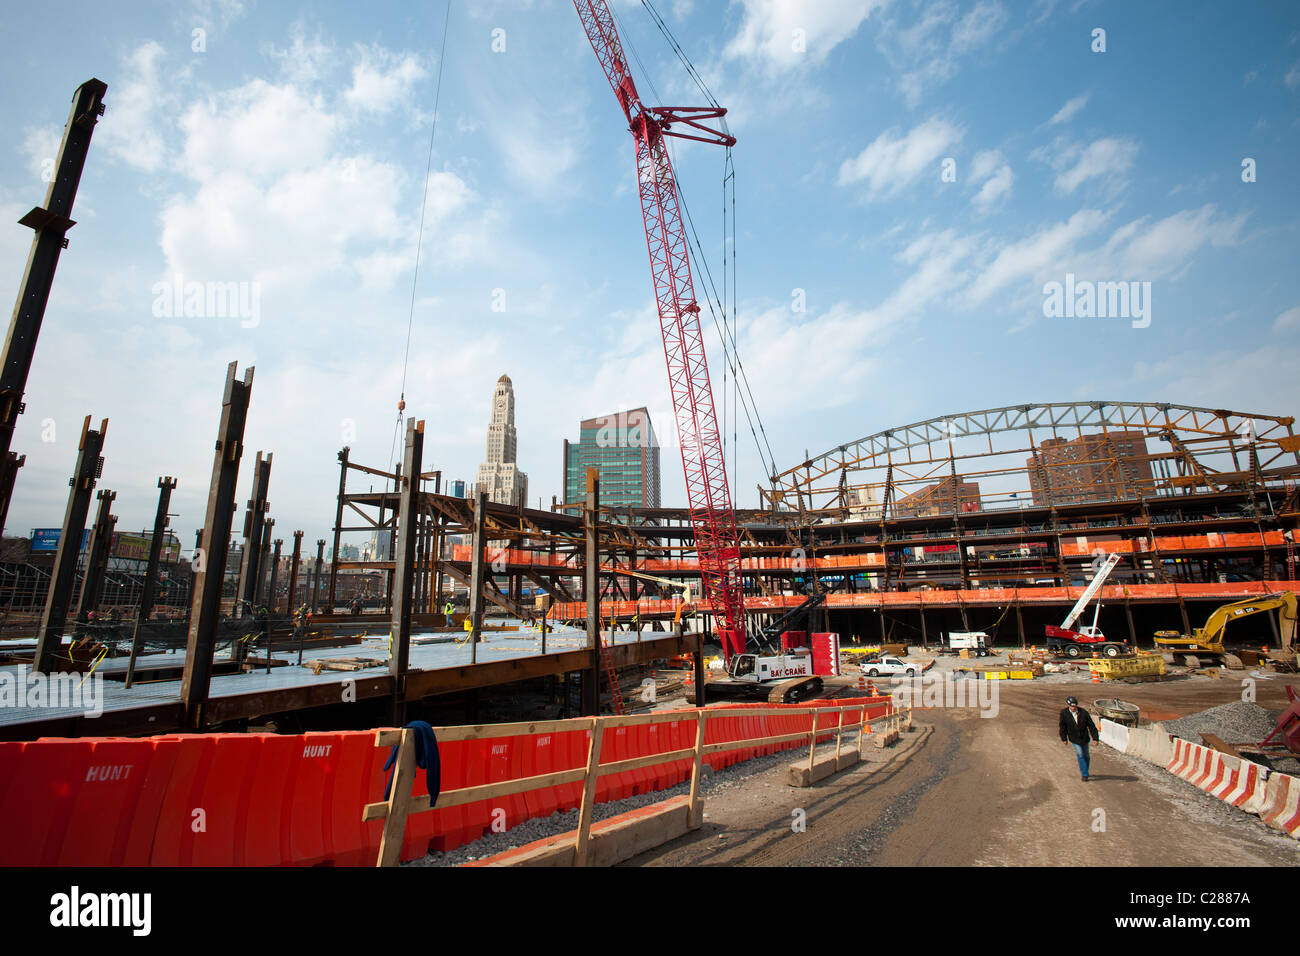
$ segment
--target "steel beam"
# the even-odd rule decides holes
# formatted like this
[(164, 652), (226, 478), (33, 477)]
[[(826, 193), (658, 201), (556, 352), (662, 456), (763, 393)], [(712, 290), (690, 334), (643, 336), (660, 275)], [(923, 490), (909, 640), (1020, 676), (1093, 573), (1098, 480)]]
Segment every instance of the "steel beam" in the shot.
[[(269, 576), (267, 584), (266, 600), (258, 603), (265, 608), (269, 616), (274, 616), (276, 604), (276, 587), (283, 543), (283, 539), (276, 538), (273, 543), (273, 550), (269, 563)], [(269, 518), (265, 527), (268, 538), (275, 521)]]
[(236, 505), (235, 496), (254, 369), (247, 368), (243, 383), (236, 381), (236, 363), (232, 362), (228, 367), (209, 495), (205, 515), (203, 547), (199, 550), (194, 581), (185, 666), (181, 691), (187, 726), (197, 729), (202, 726), (208, 698), (232, 519)]
[(328, 591), (328, 604), (327, 613), (333, 614), (335, 608), (338, 565), (340, 558), (341, 536), (343, 524), (343, 513), (345, 501), (345, 492), (350, 450), (347, 445), (336, 455), (340, 465), (339, 487), (336, 510), (336, 520), (334, 525), (333, 546)]
[(415, 568), (416, 542), (419, 532), (419, 500), (425, 421), (411, 418), (407, 423), (406, 443), (402, 469), (398, 484), (400, 503), (393, 547), (394, 566), (391, 619), (392, 651), (390, 659), (390, 672), (394, 679), (393, 720), (397, 726), (405, 722), (404, 705), (409, 657)]
[(26, 460), (10, 450), (18, 415), (24, 410), (23, 397), (62, 248), (67, 246), (67, 232), (75, 223), (70, 217), (96, 123), (104, 111), (103, 100), (107, 86), (94, 77), (77, 87), (44, 204), (31, 210), (19, 222), (35, 232), (0, 362), (0, 532), (4, 528), (17, 470)]
[(125, 682), (125, 686), (129, 688), (133, 683), (136, 660), (143, 648), (144, 632), (156, 598), (161, 552), (169, 520), (168, 511), (171, 494), (177, 483), (171, 476), (158, 478), (160, 492), (139, 609), (135, 626)]
[(303, 530), (295, 530), (293, 534), (294, 542), (291, 557), (286, 613), (292, 615), (295, 611), (296, 592), (301, 558), (301, 547), (304, 534)]
[(103, 459), (101, 455), (108, 419), (104, 419), (99, 430), (90, 429), (90, 415), (84, 421), (74, 473), (69, 482), (71, 489), (40, 627), (38, 643), (32, 665), (33, 673), (50, 673), (61, 647), (91, 495), (102, 469)]
[(480, 637), (484, 607), (484, 566), (485, 562), (487, 494), (481, 491), (476, 494), (473, 512), (472, 555), (469, 591), (471, 634), (471, 662), (477, 662), (477, 647)]
[(599, 508), (599, 470), (590, 466), (586, 471), (586, 494), (583, 513), (585, 544), (584, 597), (586, 604), (586, 629), (589, 658), (588, 669), (583, 673), (582, 696), (582, 716), (597, 716), (599, 709), (600, 666), (600, 598), (599, 575), (600, 562), (598, 526)]
[(310, 610), (314, 615), (317, 610), (319, 592), (321, 588), (321, 577), (324, 567), (324, 548), (326, 543), (325, 539), (318, 539), (315, 566), (315, 580), (311, 589)]
[(73, 634), (78, 637), (89, 621), (89, 615), (98, 608), (100, 595), (103, 586), (107, 564), (111, 549), (116, 517), (111, 514), (111, 507), (117, 493), (105, 489), (96, 493), (99, 504), (86, 559), (77, 616), (77, 625)]
[(248, 502), (243, 529), (244, 547), (241, 564), (236, 604), (232, 617), (239, 618), (252, 613), (258, 602), (259, 585), (261, 580), (264, 527), (269, 503), (267, 499), (273, 454), (264, 455), (259, 450), (254, 467), (252, 494)]

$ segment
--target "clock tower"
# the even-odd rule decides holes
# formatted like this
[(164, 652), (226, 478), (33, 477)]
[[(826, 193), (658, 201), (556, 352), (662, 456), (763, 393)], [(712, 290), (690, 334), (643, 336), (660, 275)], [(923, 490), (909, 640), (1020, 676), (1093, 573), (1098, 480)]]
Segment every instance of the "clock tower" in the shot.
[(487, 492), (490, 501), (513, 505), (527, 502), (527, 476), (517, 469), (517, 436), (515, 424), (515, 402), (512, 382), (507, 375), (501, 375), (494, 389), (491, 405), (491, 415), (487, 437), (485, 462), (478, 469), (477, 490)]

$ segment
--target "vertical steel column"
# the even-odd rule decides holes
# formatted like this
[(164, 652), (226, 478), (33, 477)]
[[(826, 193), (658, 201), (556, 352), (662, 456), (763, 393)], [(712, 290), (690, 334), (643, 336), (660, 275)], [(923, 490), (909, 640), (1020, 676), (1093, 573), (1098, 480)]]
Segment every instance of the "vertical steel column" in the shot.
[(35, 231), (0, 362), (0, 532), (4, 527), (17, 471), (26, 460), (10, 450), (17, 417), (24, 409), (23, 396), (61, 251), (67, 246), (67, 232), (75, 223), (70, 217), (95, 125), (104, 111), (103, 99), (107, 86), (94, 77), (77, 88), (63, 135), (53, 175), (43, 205), (30, 210), (19, 222)]
[(328, 606), (325, 613), (333, 614), (335, 607), (338, 566), (340, 558), (341, 529), (342, 525), (346, 482), (350, 449), (347, 445), (338, 453), (337, 458), (340, 463), (340, 475), (336, 511), (328, 592)]
[(318, 599), (321, 588), (321, 576), (324, 566), (324, 548), (326, 543), (325, 539), (318, 539), (316, 543), (317, 547), (315, 570), (315, 580), (311, 594), (310, 609), (313, 614), (317, 612)]
[(252, 495), (248, 502), (243, 529), (244, 549), (241, 561), (240, 574), (233, 617), (240, 618), (251, 612), (257, 601), (260, 575), (265, 516), (269, 505), (267, 497), (273, 454), (265, 455), (259, 450), (254, 466)]
[(590, 466), (586, 472), (586, 494), (583, 512), (585, 543), (584, 596), (586, 603), (586, 629), (590, 663), (583, 677), (583, 704), (582, 716), (596, 716), (599, 711), (600, 661), (600, 599), (599, 576), (600, 559), (598, 525), (599, 497), (599, 469)]
[(84, 568), (82, 586), (76, 620), (78, 625), (73, 632), (77, 637), (89, 620), (89, 615), (98, 608), (105, 577), (107, 563), (111, 549), (116, 517), (111, 514), (111, 506), (116, 497), (116, 492), (105, 489), (96, 493), (99, 504)]
[[(283, 539), (276, 538), (274, 542), (273, 554), (269, 563), (269, 578), (267, 586), (266, 598), (265, 602), (259, 602), (260, 605), (266, 607), (269, 616), (273, 616), (276, 608), (276, 587), (283, 543)], [(266, 533), (269, 538), (275, 520), (269, 519), (266, 524)]]
[(133, 683), (136, 660), (142, 649), (145, 629), (155, 601), (158, 579), (162, 545), (169, 522), (168, 511), (171, 493), (178, 483), (171, 476), (164, 476), (157, 481), (160, 492), (139, 610), (135, 627), (124, 686), (130, 688)]
[(472, 559), (469, 591), (471, 634), (471, 663), (477, 663), (477, 644), (480, 640), (483, 612), (483, 599), (485, 552), (486, 542), (485, 537), (487, 493), (479, 490), (476, 494), (473, 512)]
[(197, 552), (185, 665), (181, 690), (187, 726), (196, 729), (202, 726), (205, 706), (208, 698), (233, 515), (236, 505), (235, 496), (254, 369), (247, 368), (243, 383), (236, 381), (236, 363), (231, 362), (228, 369), (203, 532), (203, 546)]
[(103, 460), (101, 456), (108, 420), (104, 419), (98, 432), (90, 428), (90, 415), (84, 421), (74, 475), (68, 480), (71, 488), (40, 627), (38, 643), (31, 668), (33, 673), (50, 673), (61, 646), (92, 491), (102, 471)]
[(416, 541), (419, 532), (420, 478), (425, 422), (410, 418), (408, 422), (405, 451), (402, 472), (405, 477), (398, 480), (400, 498), (393, 550), (394, 568), (391, 623), (392, 639), (392, 654), (390, 660), (390, 672), (393, 678), (393, 720), (398, 727), (404, 722), (406, 680), (409, 661)]
[(295, 613), (296, 598), (299, 569), (301, 558), (301, 548), (304, 531), (296, 529), (293, 533), (294, 540), (291, 558), (286, 612), (291, 616)]

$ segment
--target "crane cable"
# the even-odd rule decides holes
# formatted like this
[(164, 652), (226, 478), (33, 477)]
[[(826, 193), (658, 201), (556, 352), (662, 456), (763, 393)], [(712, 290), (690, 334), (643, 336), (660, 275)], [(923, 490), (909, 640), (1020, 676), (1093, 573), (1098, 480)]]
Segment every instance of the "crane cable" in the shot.
[(451, 0), (447, 1), (435, 89), (435, 98), (426, 165), (421, 210), (408, 319), (408, 323), (397, 417), (390, 453), (390, 468), (396, 468), (396, 447), (402, 424), (405, 405), (404, 394), (408, 371), (414, 312), (418, 282), (418, 275), (421, 256), (434, 144), (438, 118), (438, 113), (451, 5)]

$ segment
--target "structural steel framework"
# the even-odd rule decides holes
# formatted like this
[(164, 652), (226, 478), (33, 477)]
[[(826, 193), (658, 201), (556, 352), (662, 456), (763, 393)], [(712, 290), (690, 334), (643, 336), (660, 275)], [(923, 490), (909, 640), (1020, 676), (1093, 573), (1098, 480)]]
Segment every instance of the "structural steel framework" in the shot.
[[(774, 476), (771, 489), (758, 489), (771, 510), (846, 513), (854, 507), (876, 509), (880, 517), (896, 516), (899, 501), (937, 482), (958, 499), (959, 510), (977, 511), (1019, 507), (1028, 497), (1054, 505), (1053, 493), (1063, 500), (1077, 500), (1080, 491), (1070, 474), (1082, 464), (1091, 468), (1087, 489), (1089, 500), (1122, 499), (1261, 486), (1292, 481), (1300, 470), (1300, 438), (1293, 433), (1294, 418), (1166, 404), (1093, 401), (1012, 406), (950, 415), (886, 430), (840, 446)], [(1083, 442), (1088, 457), (1055, 462), (1044, 451), (1050, 440)], [(1141, 434), (1147, 450), (1136, 458), (1116, 451), (1117, 435)], [(1148, 464), (1150, 477), (1134, 475), (1134, 465)], [(960, 486), (980, 483), (979, 496)]]

